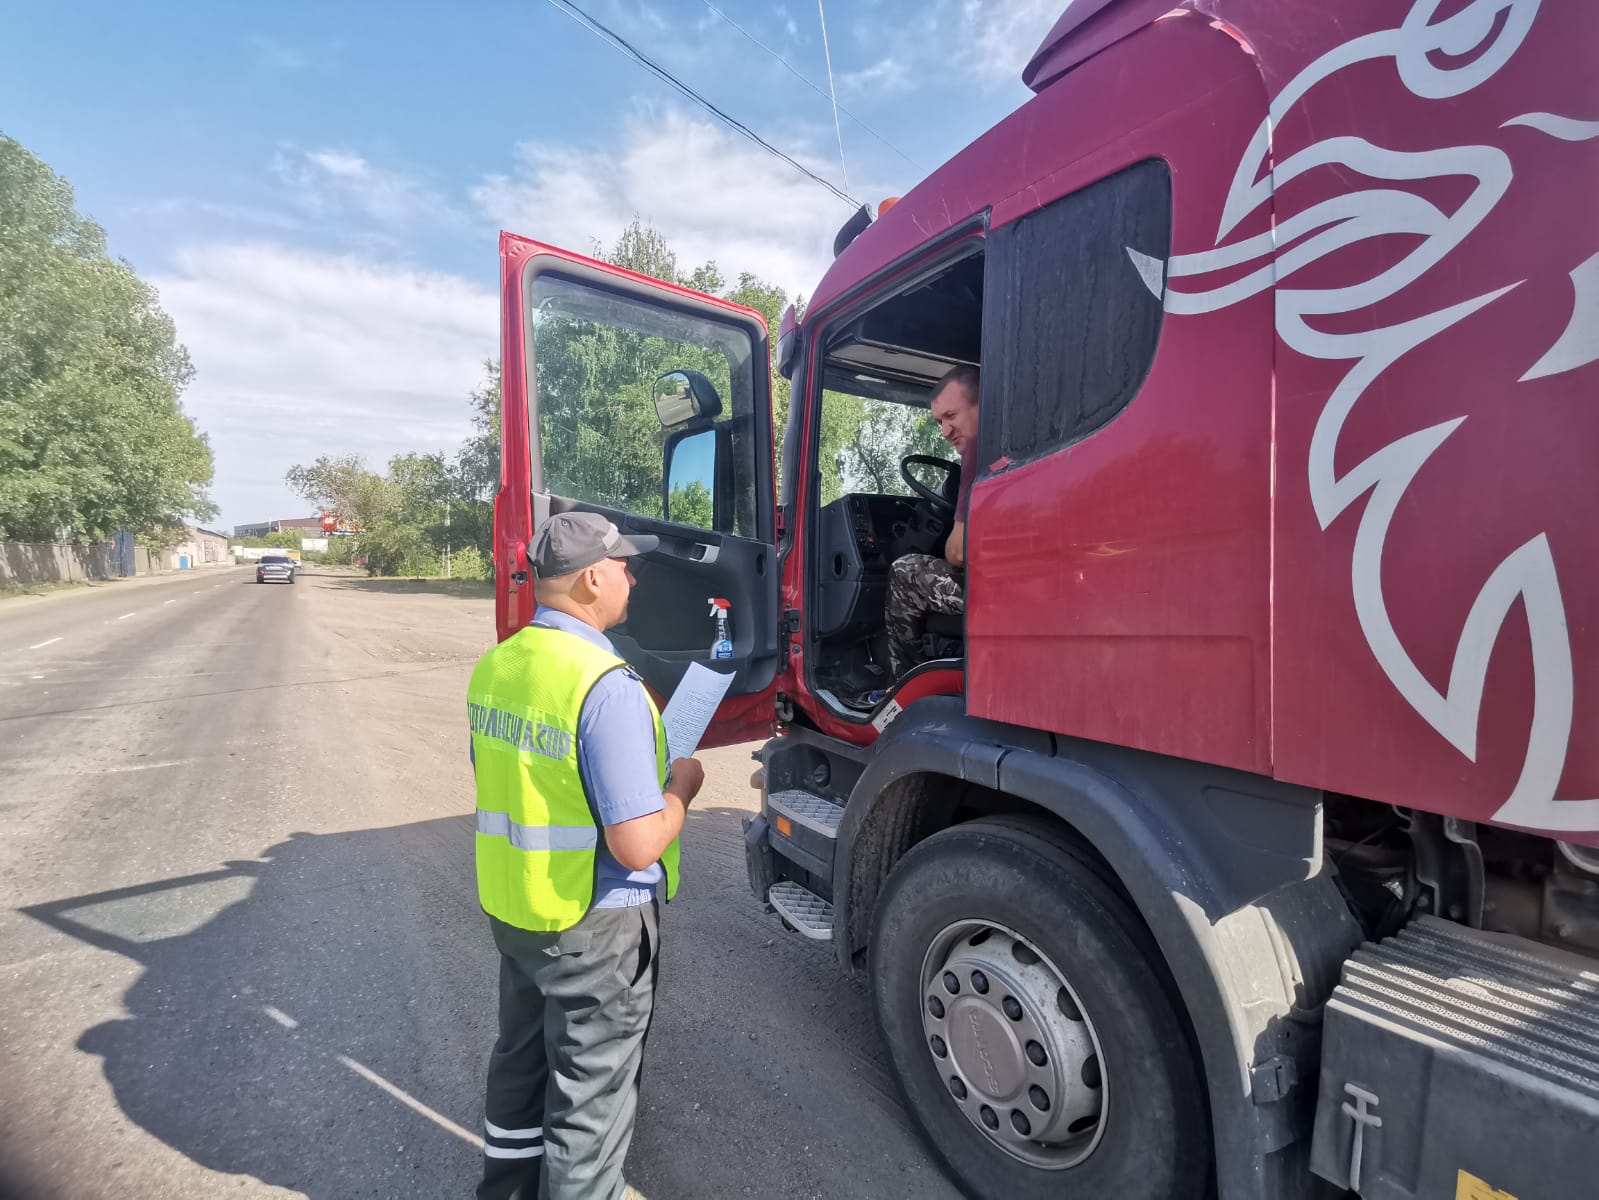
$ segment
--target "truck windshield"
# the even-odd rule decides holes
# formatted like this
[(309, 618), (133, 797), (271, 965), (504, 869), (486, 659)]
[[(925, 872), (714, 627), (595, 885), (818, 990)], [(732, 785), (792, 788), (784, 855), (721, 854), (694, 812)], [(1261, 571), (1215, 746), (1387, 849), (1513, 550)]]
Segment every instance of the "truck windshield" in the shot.
[[(848, 493), (857, 492), (912, 496), (900, 473), (900, 461), (909, 454), (926, 454), (953, 460), (955, 453), (941, 435), (938, 425), (927, 408), (827, 389), (823, 395), (820, 453), (818, 457), (821, 474), (820, 502), (825, 505)], [(935, 487), (941, 480), (928, 479)]]

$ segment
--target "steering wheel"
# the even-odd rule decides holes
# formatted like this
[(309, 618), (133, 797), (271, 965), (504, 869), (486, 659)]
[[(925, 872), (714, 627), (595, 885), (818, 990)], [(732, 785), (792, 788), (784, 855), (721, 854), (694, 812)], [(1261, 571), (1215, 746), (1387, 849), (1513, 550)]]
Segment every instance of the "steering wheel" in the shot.
[(949, 478), (957, 475), (960, 468), (959, 460), (950, 460), (927, 454), (911, 454), (902, 459), (900, 466), (900, 474), (905, 483), (919, 498), (933, 506), (940, 516), (950, 516), (955, 512), (956, 504), (915, 477), (909, 469), (913, 466), (930, 466), (942, 469), (946, 474), (945, 486), (948, 486)]

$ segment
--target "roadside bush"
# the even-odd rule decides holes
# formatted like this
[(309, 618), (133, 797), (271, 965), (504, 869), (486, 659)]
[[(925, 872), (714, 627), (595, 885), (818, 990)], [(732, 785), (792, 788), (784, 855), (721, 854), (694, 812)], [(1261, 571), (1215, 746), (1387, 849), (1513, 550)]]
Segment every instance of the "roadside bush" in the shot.
[(451, 553), (451, 573), (454, 578), (470, 580), (485, 580), (492, 577), (491, 565), (474, 545)]
[(329, 539), (329, 549), (323, 559), (328, 565), (353, 566), (359, 553), (358, 537), (341, 536)]

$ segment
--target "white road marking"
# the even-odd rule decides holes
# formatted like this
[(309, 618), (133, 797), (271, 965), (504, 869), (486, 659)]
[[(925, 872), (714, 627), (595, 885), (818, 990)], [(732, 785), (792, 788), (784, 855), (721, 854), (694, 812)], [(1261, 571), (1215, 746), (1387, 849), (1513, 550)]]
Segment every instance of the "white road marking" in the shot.
[(116, 619), (120, 621), (130, 618), (138, 614), (135, 612), (128, 612), (130, 613), (124, 614)]
[(270, 1018), (283, 1027), (289, 1029), (298, 1028), (299, 1022), (285, 1013), (271, 1005), (264, 1005), (261, 1010)]
[(339, 1063), (448, 1132), (479, 1150), (484, 1148), (483, 1140), (426, 1105), (360, 1063), (342, 1054), (335, 1057)]
[(55, 637), (39, 643), (29, 646), (28, 649), (33, 650), (39, 649), (53, 644), (62, 641), (64, 635)]
[(163, 601), (164, 605), (168, 605), (176, 602), (176, 599), (170, 599)]

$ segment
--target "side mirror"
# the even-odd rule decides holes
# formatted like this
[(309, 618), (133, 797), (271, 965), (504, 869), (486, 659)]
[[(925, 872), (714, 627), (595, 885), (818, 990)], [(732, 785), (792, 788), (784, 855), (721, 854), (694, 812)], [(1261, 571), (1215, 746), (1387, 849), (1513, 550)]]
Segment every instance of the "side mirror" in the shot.
[(697, 418), (713, 420), (722, 413), (722, 404), (715, 387), (703, 373), (692, 370), (677, 370), (661, 375), (654, 387), (654, 405), (660, 425), (668, 428)]
[(790, 304), (781, 315), (776, 350), (776, 358), (775, 365), (778, 373), (785, 379), (791, 379), (798, 348), (798, 322), (795, 304)]
[(693, 429), (670, 435), (664, 449), (662, 511), (663, 519), (669, 522), (715, 532), (717, 481), (722, 438), (718, 430), (711, 428)]

